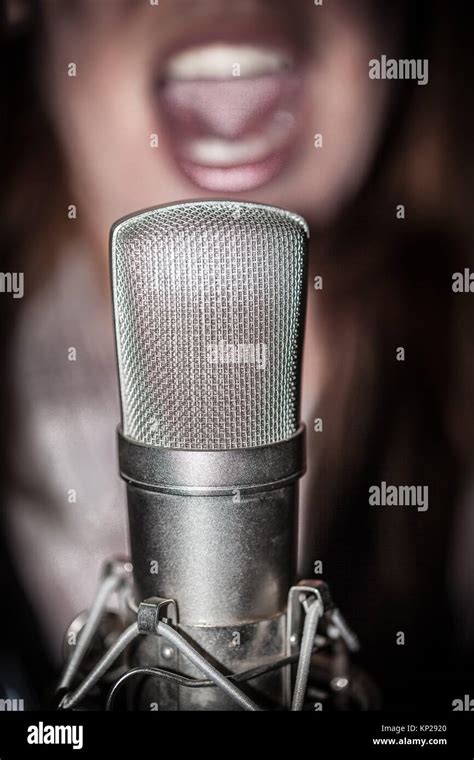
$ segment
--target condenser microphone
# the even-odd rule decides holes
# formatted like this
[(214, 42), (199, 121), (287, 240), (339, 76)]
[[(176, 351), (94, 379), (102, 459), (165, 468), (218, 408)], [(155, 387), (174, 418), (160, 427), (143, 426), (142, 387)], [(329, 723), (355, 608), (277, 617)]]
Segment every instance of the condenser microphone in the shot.
[[(152, 597), (176, 602), (178, 630), (222, 672), (229, 674), (256, 667), (284, 654), (288, 589), (295, 582), (298, 481), (305, 468), (304, 428), (300, 421), (300, 382), (306, 284), (308, 227), (300, 216), (279, 208), (243, 202), (210, 200), (164, 205), (126, 217), (115, 224), (111, 234), (111, 269), (122, 417), (118, 435), (120, 471), (127, 484), (130, 535), (136, 602)], [(142, 689), (141, 704), (157, 704), (159, 710), (230, 709), (235, 706), (220, 689), (199, 688), (148, 678)], [(136, 663), (199, 677), (199, 672), (161, 637), (143, 636), (137, 651)], [(284, 677), (280, 669), (250, 680), (241, 688), (264, 704), (284, 706)]]

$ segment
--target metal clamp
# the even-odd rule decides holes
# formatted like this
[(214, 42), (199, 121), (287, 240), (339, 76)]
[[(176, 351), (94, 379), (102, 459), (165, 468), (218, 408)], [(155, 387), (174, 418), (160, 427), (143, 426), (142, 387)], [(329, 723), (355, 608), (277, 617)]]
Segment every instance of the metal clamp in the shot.
[(302, 630), (304, 615), (307, 611), (310, 598), (317, 599), (320, 603), (324, 613), (334, 608), (334, 605), (327, 585), (324, 581), (308, 580), (302, 580), (298, 585), (291, 587), (288, 596), (288, 604), (286, 644), (286, 655), (289, 656), (298, 652), (299, 648), (299, 638)]
[(175, 627), (178, 621), (178, 614), (176, 601), (174, 599), (155, 597), (151, 597), (138, 604), (137, 621), (139, 632), (142, 634), (156, 634), (158, 623), (162, 622)]
[(340, 611), (335, 605), (327, 583), (321, 580), (310, 579), (301, 581), (290, 589), (288, 597), (287, 634), (287, 655), (295, 654), (298, 650), (299, 638), (302, 628), (304, 614), (308, 609), (309, 602), (312, 597), (318, 598), (323, 608), (323, 614), (327, 613), (330, 621), (348, 648), (353, 653), (359, 651), (360, 647), (359, 641), (356, 635), (351, 629)]
[[(330, 627), (327, 634), (330, 639), (341, 639), (351, 653), (359, 650), (359, 643), (357, 637), (349, 627), (339, 610), (335, 605), (328, 586), (324, 581), (311, 579), (302, 581), (290, 589), (288, 597), (286, 647), (286, 655), (291, 656), (300, 652), (300, 661), (298, 665), (297, 679), (292, 709), (302, 709), (303, 697), (302, 693), (306, 684), (309, 665), (308, 652), (303, 651), (303, 642), (301, 636), (303, 629), (305, 633), (303, 640), (314, 627), (314, 641), (320, 616), (326, 615), (332, 626), (332, 634)], [(286, 676), (285, 693), (287, 704), (291, 701), (292, 669), (288, 667)], [(304, 650), (311, 646), (311, 641), (304, 641)], [(305, 625), (310, 623), (309, 617), (315, 618), (311, 625)], [(318, 606), (317, 610), (313, 608), (314, 603)], [(306, 660), (304, 668), (301, 661)]]
[(66, 663), (57, 691), (62, 692), (69, 689), (75, 677), (91, 643), (98, 630), (106, 609), (107, 603), (112, 594), (123, 589), (131, 589), (132, 571), (132, 565), (129, 560), (121, 557), (114, 557), (104, 563), (102, 570), (98, 587), (91, 608), (86, 617), (82, 615), (80, 621), (76, 618), (69, 627), (66, 638), (68, 641), (68, 634), (72, 632), (77, 643), (71, 657)]

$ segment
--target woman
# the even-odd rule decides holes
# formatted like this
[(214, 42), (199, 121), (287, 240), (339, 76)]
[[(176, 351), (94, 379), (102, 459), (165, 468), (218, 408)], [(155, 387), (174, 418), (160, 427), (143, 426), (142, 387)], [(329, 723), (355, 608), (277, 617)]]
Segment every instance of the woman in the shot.
[[(107, 233), (114, 219), (141, 208), (192, 197), (234, 197), (288, 207), (306, 216), (312, 228), (311, 278), (322, 277), (323, 288), (310, 288), (303, 388), (303, 414), (309, 433), (300, 561), (302, 576), (321, 571), (364, 643), (364, 663), (381, 683), (388, 706), (426, 704), (426, 680), (446, 678), (446, 691), (429, 691), (439, 708), (449, 707), (458, 671), (472, 658), (472, 552), (474, 529), (469, 515), (470, 439), (473, 402), (470, 323), (472, 297), (452, 293), (452, 273), (469, 268), (470, 219), (466, 159), (469, 107), (463, 22), (443, 2), (288, 2), (272, 0), (162, 0), (159, 4), (125, 0), (99, 3), (88, 0), (5, 1), (2, 61), (4, 116), (0, 235), (3, 272), (25, 272), (25, 299), (2, 294), (2, 400), (4, 411), (2, 502), (8, 620), (5, 653), (34, 653), (34, 662), (47, 662), (42, 649), (30, 646), (11, 584), (18, 584), (32, 608), (55, 669), (66, 622), (89, 603), (102, 558), (126, 549), (123, 494), (116, 474), (113, 431), (118, 413), (107, 269)], [(428, 486), (429, 508), (424, 511), (369, 504), (369, 489), (382, 483)], [(428, 81), (382, 78), (382, 59), (427, 61)], [(49, 676), (27, 664), (35, 690), (42, 689)]]

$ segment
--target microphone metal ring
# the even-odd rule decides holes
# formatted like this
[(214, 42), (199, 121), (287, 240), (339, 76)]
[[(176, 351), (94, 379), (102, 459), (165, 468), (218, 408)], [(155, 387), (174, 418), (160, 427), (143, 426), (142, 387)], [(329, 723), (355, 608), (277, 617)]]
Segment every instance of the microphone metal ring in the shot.
[(232, 493), (237, 490), (244, 492), (266, 491), (285, 487), (300, 478), (305, 473), (305, 425), (300, 425), (296, 433), (290, 438), (276, 443), (255, 447), (221, 450), (197, 450), (156, 447), (140, 443), (124, 437), (119, 426), (118, 433), (120, 474), (127, 482), (150, 490), (176, 494), (204, 496)]

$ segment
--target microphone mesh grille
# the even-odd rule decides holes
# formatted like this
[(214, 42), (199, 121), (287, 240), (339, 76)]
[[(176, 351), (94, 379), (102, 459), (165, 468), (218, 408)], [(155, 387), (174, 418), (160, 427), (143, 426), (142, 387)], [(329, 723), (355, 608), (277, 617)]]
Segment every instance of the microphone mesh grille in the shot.
[(303, 218), (278, 208), (227, 201), (200, 201), (160, 207), (121, 220), (111, 229), (112, 279), (124, 436), (141, 443), (170, 448), (207, 450), (255, 447), (287, 439), (296, 432), (299, 422), (300, 359), (304, 316), (307, 228)]

